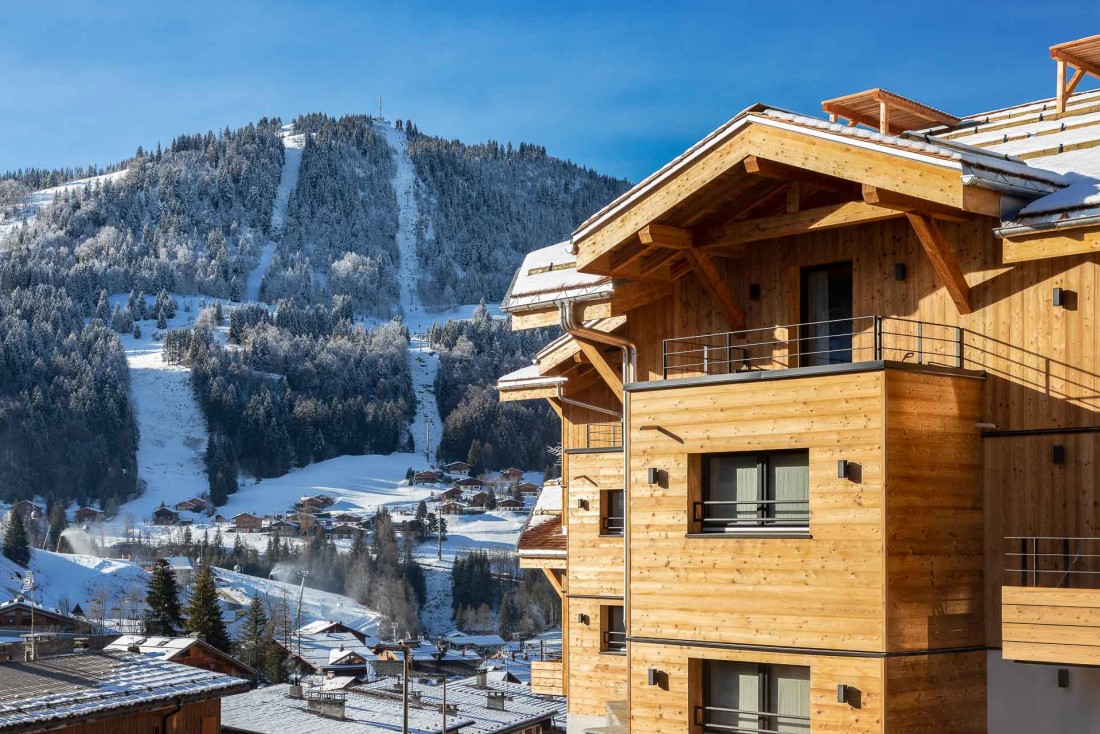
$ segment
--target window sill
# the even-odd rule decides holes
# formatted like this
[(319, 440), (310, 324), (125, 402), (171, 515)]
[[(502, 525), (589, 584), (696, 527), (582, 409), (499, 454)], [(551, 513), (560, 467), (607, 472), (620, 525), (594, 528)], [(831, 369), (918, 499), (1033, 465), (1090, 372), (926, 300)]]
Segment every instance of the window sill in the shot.
[(776, 532), (762, 532), (758, 530), (749, 530), (730, 530), (723, 532), (707, 532), (703, 533), (689, 532), (685, 534), (685, 538), (694, 539), (809, 539), (813, 537), (808, 529), (804, 530), (793, 529), (788, 531)]
[(600, 533), (598, 537), (602, 539), (624, 539), (624, 533), (619, 533)]

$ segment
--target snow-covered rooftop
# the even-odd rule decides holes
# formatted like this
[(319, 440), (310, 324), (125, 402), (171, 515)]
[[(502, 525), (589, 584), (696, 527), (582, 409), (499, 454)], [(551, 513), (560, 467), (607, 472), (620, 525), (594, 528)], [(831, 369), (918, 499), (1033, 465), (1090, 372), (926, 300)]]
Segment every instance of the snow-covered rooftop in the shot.
[(33, 661), (0, 664), (0, 730), (10, 727), (24, 727), (62, 721), (73, 724), (84, 718), (109, 716), (112, 711), (180, 699), (202, 700), (248, 690), (248, 681), (212, 672), (135, 654), (113, 652), (102, 652), (58, 656)]
[(133, 647), (137, 647), (140, 654), (168, 660), (199, 642), (196, 638), (186, 637), (166, 637), (135, 635), (123, 635), (104, 647), (105, 651), (127, 652)]
[(510, 313), (547, 306), (561, 300), (570, 299), (594, 298), (608, 295), (612, 290), (611, 277), (581, 273), (576, 270), (576, 260), (569, 250), (570, 243), (565, 241), (528, 253), (517, 272), (502, 306), (503, 310)]
[[(368, 645), (363, 644), (354, 634), (347, 632), (326, 632), (318, 634), (306, 634), (296, 635), (290, 640), (291, 652), (297, 655), (300, 647), (300, 657), (311, 666), (318, 671), (330, 666), (337, 665), (350, 654), (356, 654), (365, 660), (371, 660), (374, 656)], [(373, 644), (373, 639), (367, 642)]]
[(539, 374), (538, 365), (529, 365), (502, 376), (498, 379), (497, 390), (514, 390), (544, 387), (555, 387), (566, 383), (566, 378), (554, 376), (544, 376)]

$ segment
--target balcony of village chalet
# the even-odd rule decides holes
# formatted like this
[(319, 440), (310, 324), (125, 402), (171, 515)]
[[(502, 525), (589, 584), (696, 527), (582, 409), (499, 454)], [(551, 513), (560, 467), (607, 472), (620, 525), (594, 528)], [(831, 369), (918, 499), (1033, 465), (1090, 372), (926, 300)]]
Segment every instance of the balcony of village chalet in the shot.
[(662, 374), (664, 380), (675, 381), (702, 378), (703, 382), (772, 379), (890, 367), (962, 370), (964, 363), (964, 333), (961, 327), (888, 316), (868, 315), (839, 319), (780, 325), (734, 331), (664, 339), (662, 345)]

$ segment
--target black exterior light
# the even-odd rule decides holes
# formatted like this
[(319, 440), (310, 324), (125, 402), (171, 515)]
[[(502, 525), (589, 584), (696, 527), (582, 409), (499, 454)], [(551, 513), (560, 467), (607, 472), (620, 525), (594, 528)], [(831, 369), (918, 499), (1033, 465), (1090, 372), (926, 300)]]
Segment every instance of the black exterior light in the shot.
[(1053, 445), (1052, 450), (1052, 462), (1056, 465), (1061, 465), (1065, 463), (1065, 445)]
[(657, 484), (659, 481), (659, 470), (654, 467), (649, 467), (647, 470), (647, 483), (651, 485)]
[(848, 703), (849, 699), (849, 688), (847, 684), (839, 684), (837, 688), (837, 699), (838, 703)]
[(849, 462), (845, 459), (840, 459), (837, 463), (837, 477), (843, 479), (848, 478), (850, 474)]
[(1054, 287), (1052, 294), (1052, 305), (1057, 308), (1064, 307), (1065, 303), (1064, 292), (1061, 287)]
[(905, 263), (898, 262), (894, 266), (894, 277), (896, 281), (905, 281), (907, 276), (907, 267)]
[(651, 686), (658, 685), (659, 677), (659, 673), (658, 669), (654, 668), (649, 668), (647, 671), (647, 684)]

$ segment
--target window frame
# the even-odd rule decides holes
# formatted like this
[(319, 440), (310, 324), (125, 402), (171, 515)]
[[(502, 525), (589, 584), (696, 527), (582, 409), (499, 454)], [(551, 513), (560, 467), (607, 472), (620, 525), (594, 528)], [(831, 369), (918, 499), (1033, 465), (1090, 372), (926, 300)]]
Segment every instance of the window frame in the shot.
[[(689, 535), (696, 537), (762, 536), (810, 538), (810, 476), (811, 462), (810, 449), (803, 447), (768, 450), (717, 452), (696, 455), (698, 461), (693, 491), (689, 508)], [(744, 501), (758, 506), (756, 518), (730, 518), (723, 524), (707, 522), (705, 507), (710, 490), (712, 460), (728, 457), (755, 457), (757, 477), (756, 499)], [(775, 488), (771, 481), (770, 460), (775, 456), (798, 454), (804, 456), (807, 476), (806, 500), (774, 500)], [(789, 504), (798, 502), (806, 504), (804, 514), (786, 522), (779, 522), (775, 516), (775, 507), (777, 503)], [(712, 520), (720, 520), (724, 518), (708, 518)]]
[[(600, 504), (599, 511), (599, 536), (604, 537), (620, 538), (625, 536), (625, 488), (600, 490), (599, 499)], [(618, 494), (621, 498), (622, 505), (621, 510), (623, 515), (617, 516), (609, 515), (611, 509), (609, 497), (613, 494)], [(609, 522), (613, 519), (619, 520), (618, 529), (613, 528)]]
[(740, 709), (742, 716), (755, 716), (758, 725), (756, 730), (739, 726), (735, 730), (747, 734), (770, 734), (779, 730), (780, 717), (793, 718), (799, 721), (805, 720), (805, 729), (807, 733), (811, 731), (812, 717), (812, 672), (809, 666), (784, 665), (780, 667), (805, 669), (810, 685), (807, 690), (806, 710), (810, 713), (804, 717), (778, 713), (778, 700), (773, 700), (772, 689), (773, 668), (777, 664), (749, 661), (713, 659), (700, 659), (698, 664), (700, 688), (699, 695), (693, 708), (692, 717), (693, 730), (701, 734), (722, 733), (729, 731), (728, 725), (710, 724), (707, 720), (707, 709), (713, 707), (710, 700), (712, 665), (755, 665), (758, 681), (756, 710)]
[[(600, 605), (600, 650), (601, 654), (626, 655), (626, 641), (625, 608), (622, 604)], [(617, 610), (621, 616), (622, 624), (621, 630), (610, 630), (612, 610)], [(612, 643), (610, 638), (612, 634), (621, 635), (622, 641)]]

